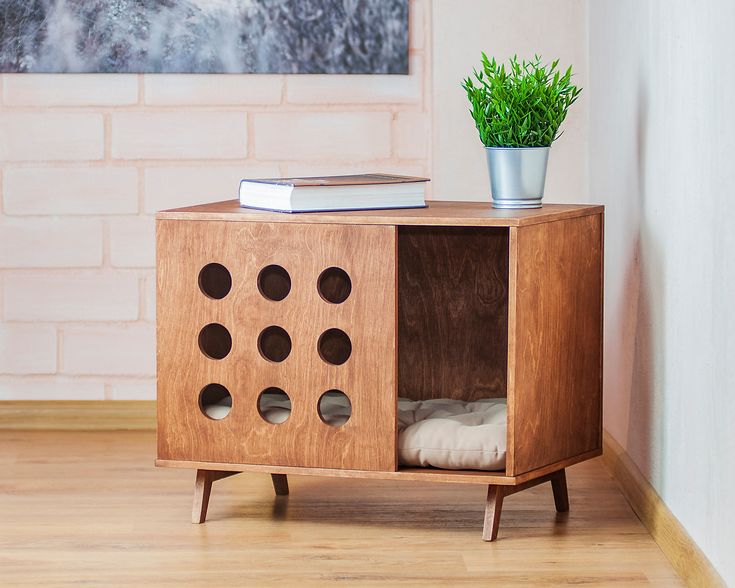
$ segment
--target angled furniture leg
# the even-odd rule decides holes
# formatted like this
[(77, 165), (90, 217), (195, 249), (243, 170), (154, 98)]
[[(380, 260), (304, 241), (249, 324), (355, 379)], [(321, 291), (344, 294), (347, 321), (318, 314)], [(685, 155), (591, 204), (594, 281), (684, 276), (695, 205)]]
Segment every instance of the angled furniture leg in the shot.
[(557, 512), (568, 512), (569, 504), (566, 481), (565, 470), (561, 470), (512, 486), (499, 486), (489, 485), (488, 491), (483, 531), (483, 541), (494, 541), (497, 537), (498, 530), (502, 509), (503, 499), (508, 496), (547, 482), (551, 482)]
[(198, 469), (196, 476), (193, 501), (192, 514), (192, 524), (198, 524), (205, 523), (211, 491), (212, 483), (217, 480), (222, 479), (239, 473), (241, 472), (222, 471), (204, 470)]
[(555, 473), (551, 479), (553, 493), (556, 509), (559, 512), (565, 512), (569, 511), (569, 501), (566, 481), (565, 470), (563, 469)]
[(286, 474), (271, 474), (272, 481), (276, 496), (284, 496), (289, 494), (288, 478)]
[(484, 541), (494, 541), (497, 537), (498, 529), (502, 511), (502, 506), (506, 491), (505, 486), (489, 485), (488, 490), (484, 522), (483, 533), (482, 537)]

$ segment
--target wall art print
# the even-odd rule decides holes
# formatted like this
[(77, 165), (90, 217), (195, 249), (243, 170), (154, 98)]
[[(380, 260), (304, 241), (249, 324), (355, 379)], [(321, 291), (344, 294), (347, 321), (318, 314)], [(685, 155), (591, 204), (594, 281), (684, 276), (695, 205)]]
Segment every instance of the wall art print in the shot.
[(408, 0), (0, 0), (0, 72), (86, 73), (90, 72), (131, 73), (261, 73), (408, 74)]

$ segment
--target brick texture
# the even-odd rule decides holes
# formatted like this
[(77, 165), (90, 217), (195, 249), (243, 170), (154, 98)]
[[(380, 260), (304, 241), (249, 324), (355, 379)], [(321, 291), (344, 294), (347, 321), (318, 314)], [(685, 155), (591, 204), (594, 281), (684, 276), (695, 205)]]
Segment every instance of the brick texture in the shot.
[(109, 386), (108, 398), (111, 400), (156, 400), (156, 382), (155, 378), (147, 378), (145, 379), (137, 379), (119, 380), (111, 379)]
[(153, 376), (155, 372), (155, 326), (150, 323), (125, 326), (86, 327), (63, 329), (62, 334), (61, 373), (77, 375), (108, 375)]
[(245, 113), (192, 112), (126, 112), (112, 115), (111, 137), (112, 145), (112, 155), (115, 158), (132, 160), (143, 159), (234, 159), (247, 157), (247, 117)]
[(157, 286), (155, 273), (152, 272), (144, 278), (144, 291), (142, 303), (143, 305), (143, 310), (142, 315), (144, 320), (151, 322), (155, 322), (156, 318), (156, 288)]
[(424, 49), (427, 12), (425, 9), (425, 2), (418, 0), (412, 0), (409, 7), (409, 44), (412, 49)]
[(193, 205), (208, 202), (233, 199), (238, 197), (239, 181), (245, 177), (254, 178), (278, 177), (281, 173), (278, 165), (273, 163), (264, 164), (255, 162), (246, 162), (237, 166), (165, 167), (150, 168), (145, 171), (144, 190), (144, 211), (149, 214), (166, 209)]
[(3, 86), (3, 95), (5, 104), (15, 106), (119, 106), (135, 104), (138, 98), (138, 87), (137, 76), (131, 75), (48, 74), (21, 74), (5, 76)]
[(0, 74), (0, 399), (155, 399), (155, 273), (154, 212), (164, 209), (236, 198), (240, 179), (382, 171), (416, 175), (430, 174), (430, 39), (431, 5), (429, 0), (409, 0), (410, 75), (22, 75)]
[(89, 272), (84, 275), (68, 275), (64, 271), (52, 274), (16, 275), (6, 276), (3, 282), (4, 319), (12, 321), (83, 321), (135, 321), (139, 315), (139, 277), (134, 273)]
[(134, 214), (138, 213), (138, 170), (130, 167), (79, 168), (11, 168), (6, 170), (3, 177), (3, 204), (5, 215), (101, 215)]
[(12, 113), (6, 110), (0, 117), (0, 162), (20, 162), (94, 160), (102, 159), (104, 151), (103, 115), (95, 113), (51, 113), (47, 112), (29, 113)]
[(109, 228), (110, 261), (114, 267), (129, 268), (151, 268), (155, 266), (155, 226), (153, 218), (140, 219), (135, 217), (128, 219), (118, 219), (110, 221)]
[(102, 259), (102, 227), (100, 221), (88, 219), (19, 219), (9, 218), (0, 222), (0, 267), (9, 268), (54, 268), (91, 267), (100, 266)]
[(255, 132), (256, 158), (261, 159), (286, 160), (299, 160), (303, 161), (345, 158), (349, 160), (360, 159), (374, 160), (389, 157), (391, 148), (390, 130), (392, 117), (390, 113), (376, 112), (330, 112), (328, 113), (264, 113), (255, 115)]
[(9, 324), (0, 325), (0, 374), (51, 374), (56, 372), (57, 340), (56, 329), (51, 325)]
[(295, 76), (288, 79), (287, 92), (288, 101), (297, 104), (350, 104), (373, 103), (419, 103), (422, 98), (422, 84), (423, 76), (422, 59), (412, 58), (409, 63), (410, 74), (406, 76), (386, 75), (354, 75), (350, 76), (316, 75)]
[(281, 101), (284, 78), (279, 75), (224, 75), (145, 75), (145, 103), (151, 105), (201, 105), (205, 106), (220, 105), (258, 105), (277, 104)]
[(402, 112), (397, 115), (394, 125), (394, 146), (396, 155), (401, 158), (414, 159), (423, 159), (427, 157), (428, 153), (428, 147), (430, 143), (430, 132), (429, 115), (419, 112)]
[(0, 400), (103, 400), (105, 396), (105, 383), (103, 379), (91, 382), (88, 378), (68, 377), (55, 375), (47, 376), (38, 376), (26, 375), (14, 377), (0, 376)]

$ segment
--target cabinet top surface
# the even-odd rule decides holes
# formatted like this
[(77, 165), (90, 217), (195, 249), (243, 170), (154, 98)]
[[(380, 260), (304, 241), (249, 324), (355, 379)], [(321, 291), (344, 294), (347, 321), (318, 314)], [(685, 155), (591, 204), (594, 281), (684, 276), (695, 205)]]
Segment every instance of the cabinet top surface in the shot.
[(602, 213), (604, 209), (602, 205), (546, 204), (540, 209), (516, 210), (506, 210), (494, 209), (489, 202), (429, 201), (426, 208), (408, 209), (368, 210), (333, 212), (278, 213), (239, 207), (238, 200), (229, 200), (157, 212), (157, 219), (202, 221), (207, 220), (254, 222), (273, 222), (345, 224), (461, 226), (495, 226), (504, 227), (529, 225)]

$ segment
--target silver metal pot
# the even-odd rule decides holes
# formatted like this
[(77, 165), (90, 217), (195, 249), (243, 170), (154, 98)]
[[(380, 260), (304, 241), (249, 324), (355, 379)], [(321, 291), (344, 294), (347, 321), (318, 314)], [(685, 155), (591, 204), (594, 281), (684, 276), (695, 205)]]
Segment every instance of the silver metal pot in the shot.
[(513, 209), (540, 208), (542, 204), (547, 165), (550, 147), (529, 147), (517, 148), (495, 147), (486, 147), (486, 155), (491, 187), (494, 208)]

